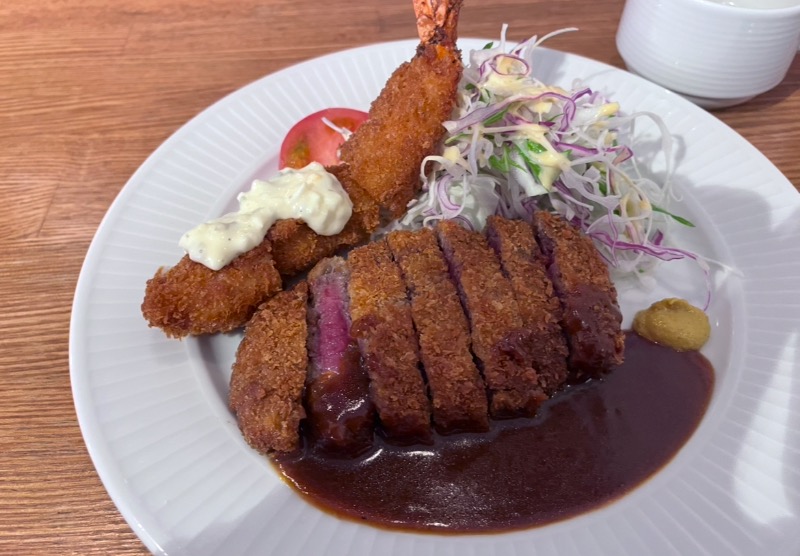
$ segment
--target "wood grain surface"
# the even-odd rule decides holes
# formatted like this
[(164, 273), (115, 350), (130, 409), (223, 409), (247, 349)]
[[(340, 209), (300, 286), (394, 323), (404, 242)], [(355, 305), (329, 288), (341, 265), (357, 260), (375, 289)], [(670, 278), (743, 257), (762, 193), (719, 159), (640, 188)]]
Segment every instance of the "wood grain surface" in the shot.
[[(0, 220), (0, 554), (143, 554), (147, 552), (108, 497), (88, 456), (74, 412), (69, 380), (68, 341), (72, 296), (86, 250), (103, 215), (128, 178), (148, 155), (183, 123), (221, 97), (266, 74), (319, 55), (364, 44), (417, 36), (410, 0), (328, 0), (323, 3), (299, 0), (3, 0), (0, 4), (0, 197), (4, 215)], [(578, 26), (582, 31), (553, 39), (548, 46), (624, 67), (613, 42), (623, 0), (467, 0), (460, 22), (460, 36), (496, 37), (503, 22), (509, 23), (512, 40), (566, 26)], [(766, 154), (797, 188), (800, 181), (800, 56), (782, 85), (740, 107), (720, 111), (715, 114)]]

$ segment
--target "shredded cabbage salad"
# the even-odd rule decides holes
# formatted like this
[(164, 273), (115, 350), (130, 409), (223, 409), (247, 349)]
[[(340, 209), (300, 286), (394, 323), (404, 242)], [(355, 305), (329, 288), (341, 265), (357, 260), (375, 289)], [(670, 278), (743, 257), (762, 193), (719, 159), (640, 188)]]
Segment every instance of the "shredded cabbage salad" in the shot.
[[(618, 105), (590, 88), (577, 85), (572, 91), (545, 84), (532, 75), (531, 52), (550, 36), (575, 29), (564, 29), (539, 38), (535, 37), (507, 50), (505, 36), (507, 26), (503, 26), (500, 43), (472, 52), (460, 85), (454, 120), (444, 122), (447, 132), (442, 153), (425, 159), (421, 167), (422, 192), (392, 229), (416, 229), (442, 219), (457, 219), (470, 229), (481, 230), (488, 215), (530, 219), (535, 208), (556, 211), (591, 237), (613, 271), (645, 278), (658, 260), (693, 259), (708, 273), (706, 263), (694, 253), (666, 245), (665, 240), (670, 221), (693, 227), (691, 222), (669, 212), (672, 138), (659, 116), (646, 112), (624, 114)], [(638, 118), (649, 118), (660, 129), (662, 154), (667, 162), (667, 177), (661, 184), (641, 175), (634, 159), (634, 148), (625, 141), (634, 135), (634, 124)]]

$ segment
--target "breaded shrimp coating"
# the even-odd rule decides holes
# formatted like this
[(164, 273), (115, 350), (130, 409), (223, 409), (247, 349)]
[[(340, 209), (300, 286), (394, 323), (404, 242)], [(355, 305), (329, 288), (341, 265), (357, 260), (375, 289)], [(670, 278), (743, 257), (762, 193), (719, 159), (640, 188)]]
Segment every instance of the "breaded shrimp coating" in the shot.
[(488, 431), (488, 403), (484, 384), (470, 351), (469, 326), (461, 305), (456, 288), (450, 277), (445, 259), (439, 248), (435, 233), (430, 229), (424, 228), (416, 232), (393, 232), (387, 236), (387, 241), (400, 268), (411, 298), (412, 316), (419, 338), (420, 356), (424, 366), (431, 395), (434, 424), (439, 432), (447, 434), (464, 431)]
[(369, 110), (369, 118), (341, 148), (341, 159), (349, 168), (353, 178), (381, 207), (389, 218), (399, 218), (421, 186), (420, 165), (425, 157), (435, 153), (445, 132), (442, 123), (450, 118), (455, 104), (457, 87), (463, 68), (459, 52), (452, 45), (436, 44), (420, 44), (415, 58), (396, 69)]
[(167, 336), (179, 338), (187, 336), (231, 331), (244, 325), (262, 302), (281, 290), (282, 280), (272, 261), (270, 242), (262, 242), (259, 246), (241, 255), (219, 271), (215, 271), (184, 256), (175, 266), (167, 270), (159, 269), (153, 278), (147, 282), (144, 300), (141, 309), (150, 326), (161, 328)]
[(261, 306), (246, 327), (245, 335), (238, 349), (232, 370), (229, 399), (229, 405), (236, 415), (239, 427), (246, 441), (255, 449), (264, 454), (272, 451), (291, 452), (300, 447), (300, 422), (306, 415), (302, 403), (302, 396), (308, 363), (306, 342), (307, 338), (306, 306), (307, 302), (307, 283), (301, 282), (291, 290), (280, 292)]

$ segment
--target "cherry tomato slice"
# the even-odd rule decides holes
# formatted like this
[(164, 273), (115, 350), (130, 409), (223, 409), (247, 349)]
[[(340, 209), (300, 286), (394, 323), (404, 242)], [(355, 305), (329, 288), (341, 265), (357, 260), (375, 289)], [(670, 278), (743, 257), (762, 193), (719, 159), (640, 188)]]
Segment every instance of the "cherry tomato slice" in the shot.
[(353, 132), (368, 118), (368, 113), (348, 108), (329, 108), (312, 114), (306, 117), (293, 126), (286, 136), (281, 146), (279, 162), (279, 168), (302, 168), (314, 161), (318, 162), (325, 166), (332, 166), (339, 163), (338, 150), (344, 140), (342, 135), (325, 124), (321, 119), (326, 118), (338, 127), (347, 129)]

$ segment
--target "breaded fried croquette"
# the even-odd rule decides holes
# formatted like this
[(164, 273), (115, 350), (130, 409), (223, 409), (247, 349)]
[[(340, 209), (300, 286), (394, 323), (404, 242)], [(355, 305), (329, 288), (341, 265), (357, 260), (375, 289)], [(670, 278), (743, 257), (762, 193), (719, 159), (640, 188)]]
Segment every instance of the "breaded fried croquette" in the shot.
[(147, 282), (144, 300), (141, 309), (150, 326), (161, 328), (168, 336), (178, 338), (193, 335), (231, 331), (244, 325), (262, 302), (281, 290), (282, 280), (272, 261), (270, 242), (262, 242), (259, 246), (241, 255), (219, 271), (215, 271), (184, 256), (175, 266), (169, 269), (159, 269), (153, 278)]
[(567, 380), (567, 344), (560, 326), (561, 316), (561, 306), (545, 267), (542, 253), (536, 242), (531, 224), (521, 220), (510, 220), (495, 216), (489, 216), (485, 230), (489, 243), (498, 255), (504, 275), (508, 278), (517, 301), (524, 326), (531, 335), (532, 348), (531, 352), (533, 365), (539, 377), (539, 381), (546, 393), (551, 394)]
[(318, 235), (300, 220), (282, 220), (275, 223), (267, 234), (267, 239), (272, 242), (272, 255), (277, 271), (284, 277), (290, 277), (309, 269), (320, 259), (333, 255), (341, 249), (361, 244), (367, 241), (372, 233), (379, 225), (379, 206), (350, 176), (349, 170), (343, 165), (325, 168), (337, 178), (347, 193), (353, 205), (353, 214), (343, 230), (339, 233), (331, 236)]
[(230, 408), (234, 411), (243, 436), (252, 447), (262, 453), (295, 451), (300, 445), (300, 422), (305, 416), (302, 397), (308, 363), (306, 343), (307, 339), (307, 284), (301, 282), (291, 290), (280, 292), (262, 305), (247, 325), (244, 337), (238, 348), (232, 370), (229, 399)]
[(420, 165), (425, 157), (435, 153), (445, 133), (442, 123), (450, 118), (455, 104), (457, 88), (463, 69), (459, 51), (455, 48), (456, 34), (455, 24), (462, 0), (448, 1), (445, 13), (431, 12), (430, 2), (415, 2), (421, 41), (415, 56), (395, 70), (380, 94), (370, 107), (369, 118), (341, 148), (341, 160), (349, 166), (353, 179), (380, 204), (387, 217), (392, 218), (400, 217), (421, 186)]
[(362, 358), (370, 379), (370, 394), (387, 437), (402, 441), (427, 441), (430, 437), (430, 404), (419, 366), (419, 349), (414, 329), (411, 311), (400, 270), (394, 262), (384, 239), (350, 251), (348, 262), (351, 275), (348, 289), (350, 297), (351, 335), (357, 339)]
[(490, 413), (495, 418), (529, 415), (533, 415), (539, 406), (547, 397), (539, 386), (537, 374), (530, 362), (530, 339), (524, 327), (509, 281), (503, 276), (499, 262), (482, 234), (466, 230), (454, 221), (441, 221), (436, 228), (440, 245), (447, 261), (450, 273), (457, 285), (462, 304), (469, 320), (472, 338), (472, 351), (477, 358), (490, 394)]
[(468, 322), (461, 306), (456, 288), (450, 277), (445, 259), (439, 248), (435, 233), (430, 229), (424, 228), (416, 232), (397, 231), (387, 235), (387, 241), (400, 268), (411, 298), (412, 315), (419, 339), (420, 355), (425, 371), (431, 396), (433, 419), (437, 431), (446, 434), (465, 431), (488, 431), (488, 407), (485, 386), (471, 354)]
[(544, 211), (537, 211), (533, 216), (539, 244), (548, 261), (548, 272), (563, 308), (562, 326), (568, 342), (569, 354), (568, 365), (576, 377), (599, 376), (623, 362), (624, 336), (620, 328), (622, 317), (617, 300), (617, 292), (609, 276), (608, 268), (590, 239), (562, 218)]

